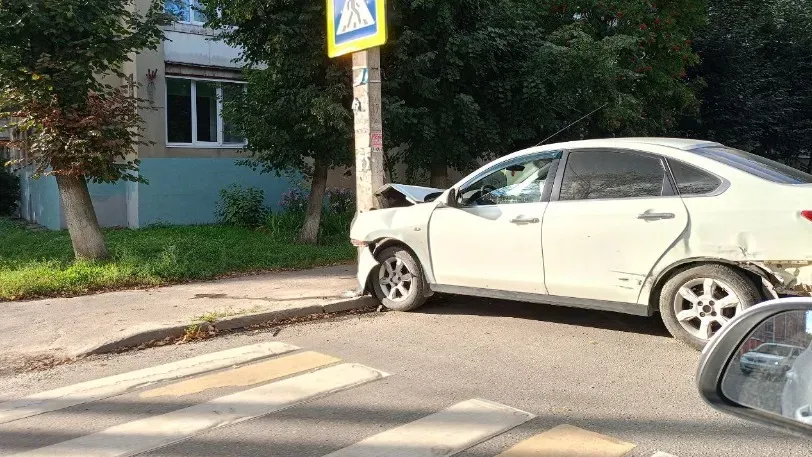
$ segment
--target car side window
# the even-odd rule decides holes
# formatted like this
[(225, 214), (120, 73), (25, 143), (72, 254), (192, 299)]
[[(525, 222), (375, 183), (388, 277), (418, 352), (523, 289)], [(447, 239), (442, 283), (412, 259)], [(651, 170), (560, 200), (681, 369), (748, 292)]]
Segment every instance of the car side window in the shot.
[(665, 172), (661, 159), (646, 155), (610, 150), (585, 150), (571, 152), (568, 157), (563, 177), (559, 200), (615, 199), (663, 196), (665, 181)]
[(667, 159), (677, 185), (680, 195), (699, 195), (711, 193), (719, 188), (722, 184), (721, 179), (696, 167), (687, 164), (673, 159)]
[(490, 205), (540, 202), (551, 165), (555, 158), (538, 158), (520, 163), (515, 163), (493, 172), (464, 188), (459, 195), (459, 203), (463, 206), (486, 206)]

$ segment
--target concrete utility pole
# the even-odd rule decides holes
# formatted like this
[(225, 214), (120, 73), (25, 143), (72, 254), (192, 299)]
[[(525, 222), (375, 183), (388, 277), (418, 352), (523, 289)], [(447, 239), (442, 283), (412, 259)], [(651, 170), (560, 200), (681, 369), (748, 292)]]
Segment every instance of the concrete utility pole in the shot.
[(384, 185), (385, 180), (383, 150), (382, 99), (381, 89), (380, 48), (376, 46), (366, 50), (353, 53), (353, 68), (354, 100), (353, 104), (355, 135), (356, 179), (357, 208), (359, 212), (366, 212), (379, 206), (374, 193)]

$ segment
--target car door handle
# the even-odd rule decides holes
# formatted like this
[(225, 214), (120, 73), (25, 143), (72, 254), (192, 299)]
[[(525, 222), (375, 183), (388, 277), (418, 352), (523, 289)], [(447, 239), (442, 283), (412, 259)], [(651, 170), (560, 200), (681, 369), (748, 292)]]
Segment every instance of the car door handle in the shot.
[(674, 219), (676, 214), (672, 213), (656, 213), (647, 211), (637, 216), (637, 218), (642, 220), (651, 221), (655, 220)]
[(522, 216), (518, 216), (520, 217), (515, 218), (510, 221), (511, 223), (519, 225), (532, 224), (536, 224), (540, 222), (540, 219), (536, 218), (526, 218)]

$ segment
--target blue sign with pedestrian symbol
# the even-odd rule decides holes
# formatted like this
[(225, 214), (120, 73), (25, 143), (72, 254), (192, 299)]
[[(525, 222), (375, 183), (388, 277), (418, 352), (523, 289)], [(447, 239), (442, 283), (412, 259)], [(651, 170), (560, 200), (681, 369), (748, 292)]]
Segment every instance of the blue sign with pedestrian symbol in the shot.
[(386, 42), (386, 16), (384, 0), (327, 0), (328, 54), (331, 58), (381, 45)]

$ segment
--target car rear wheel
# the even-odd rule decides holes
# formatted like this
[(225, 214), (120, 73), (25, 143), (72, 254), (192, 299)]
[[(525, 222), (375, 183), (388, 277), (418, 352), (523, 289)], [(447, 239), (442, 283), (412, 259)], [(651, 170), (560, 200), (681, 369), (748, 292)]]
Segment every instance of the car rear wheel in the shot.
[(762, 298), (758, 288), (750, 278), (733, 268), (722, 265), (711, 264), (690, 268), (675, 275), (666, 282), (660, 296), (660, 310), (664, 323), (671, 334), (680, 341), (698, 350), (702, 349), (714, 334), (736, 315), (746, 309), (760, 302)]
[(376, 297), (386, 308), (397, 311), (411, 311), (417, 309), (425, 303), (427, 285), (421, 267), (410, 251), (398, 246), (383, 249), (375, 258), (380, 262), (377, 272), (372, 275), (372, 288)]

